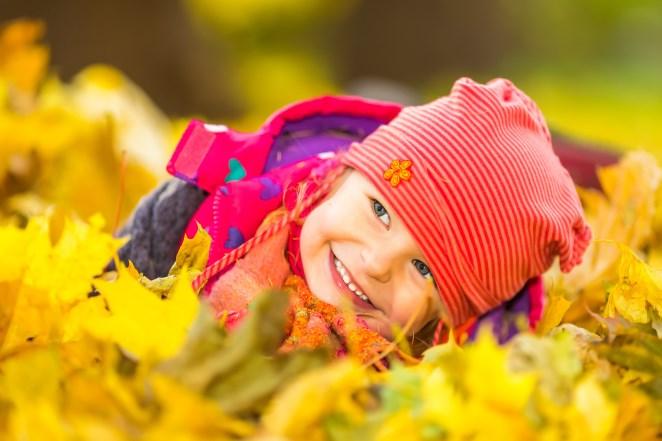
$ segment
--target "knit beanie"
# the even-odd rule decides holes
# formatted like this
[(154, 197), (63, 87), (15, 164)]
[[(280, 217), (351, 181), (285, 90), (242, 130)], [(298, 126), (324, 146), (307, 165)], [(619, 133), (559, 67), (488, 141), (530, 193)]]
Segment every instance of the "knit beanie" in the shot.
[(573, 181), (552, 149), (551, 137), (541, 112), (533, 101), (508, 80), (496, 79), (484, 85), (463, 77), (455, 83), (450, 94), (425, 105), (404, 108), (390, 123), (379, 128), (360, 143), (354, 143), (341, 158), (342, 162), (363, 174), (380, 192), (411, 233), (427, 261), (452, 324), (456, 326), (512, 298), (529, 279), (546, 271), (558, 254), (562, 272), (568, 272), (579, 263), (591, 237)]

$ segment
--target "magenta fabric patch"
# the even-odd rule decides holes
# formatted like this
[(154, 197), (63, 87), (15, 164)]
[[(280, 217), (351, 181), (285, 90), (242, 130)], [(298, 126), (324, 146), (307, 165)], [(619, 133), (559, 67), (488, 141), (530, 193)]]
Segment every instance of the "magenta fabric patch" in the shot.
[(248, 177), (238, 181), (232, 181), (220, 187), (204, 201), (189, 223), (186, 231), (187, 237), (192, 237), (196, 233), (198, 223), (210, 234), (212, 240), (209, 257), (209, 261), (213, 262), (255, 235), (260, 225), (266, 216), (283, 205), (284, 195), (284, 190), (288, 185), (292, 188), (291, 192), (296, 192), (296, 186), (308, 176), (312, 170), (320, 166), (325, 160), (318, 158), (313, 158), (285, 167), (278, 168), (264, 175)]
[(349, 96), (325, 96), (295, 103), (278, 110), (255, 133), (242, 133), (220, 125), (207, 124), (197, 120), (192, 120), (182, 136), (167, 166), (170, 174), (212, 193), (223, 183), (261, 174), (272, 169), (308, 159), (324, 152), (333, 152), (348, 147), (351, 142), (360, 141), (382, 124), (390, 122), (400, 111), (402, 106), (395, 103), (384, 102)]

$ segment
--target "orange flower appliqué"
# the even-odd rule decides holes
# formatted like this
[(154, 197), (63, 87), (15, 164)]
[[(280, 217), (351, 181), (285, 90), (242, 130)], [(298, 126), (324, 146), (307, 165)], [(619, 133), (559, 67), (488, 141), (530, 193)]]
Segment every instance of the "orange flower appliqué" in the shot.
[(383, 175), (385, 179), (389, 180), (392, 187), (397, 187), (400, 183), (403, 180), (407, 181), (411, 178), (412, 174), (409, 169), (413, 163), (409, 160), (393, 160), (390, 164), (389, 168), (385, 171)]

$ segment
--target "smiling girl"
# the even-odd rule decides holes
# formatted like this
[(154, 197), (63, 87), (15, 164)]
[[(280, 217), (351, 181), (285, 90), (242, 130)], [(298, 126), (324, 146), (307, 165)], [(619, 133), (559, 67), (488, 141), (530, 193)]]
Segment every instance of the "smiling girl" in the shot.
[(363, 318), (369, 327), (389, 338), (394, 324), (401, 328), (413, 317), (411, 331), (419, 331), (427, 322), (441, 316), (441, 301), (425, 257), (407, 228), (390, 207), (385, 206), (385, 199), (368, 179), (353, 169), (348, 169), (338, 181), (333, 191), (307, 217), (303, 225), (300, 241), (301, 259), (309, 288), (319, 299), (334, 305), (340, 305), (340, 297), (345, 296), (351, 301), (358, 316)]
[[(450, 94), (423, 106), (407, 107), (352, 98), (323, 98), (296, 104), (274, 115), (257, 134), (251, 136), (194, 122), (185, 133), (168, 167), (170, 172), (205, 192), (192, 193), (196, 208), (185, 231), (191, 237), (200, 224), (212, 237), (208, 268), (194, 281), (218, 313), (241, 316), (254, 296), (266, 287), (281, 286), (292, 273), (302, 278), (316, 299), (335, 307), (351, 304), (362, 325), (390, 339), (394, 325), (413, 334), (440, 319), (448, 327), (456, 327), (486, 315), (521, 296), (531, 297), (527, 307), (531, 326), (540, 314), (540, 276), (559, 255), (561, 271), (568, 272), (578, 263), (591, 238), (573, 182), (553, 151), (549, 131), (536, 104), (509, 81), (497, 78), (484, 86), (464, 77), (456, 82)], [(136, 244), (123, 254), (125, 259), (138, 255)]]

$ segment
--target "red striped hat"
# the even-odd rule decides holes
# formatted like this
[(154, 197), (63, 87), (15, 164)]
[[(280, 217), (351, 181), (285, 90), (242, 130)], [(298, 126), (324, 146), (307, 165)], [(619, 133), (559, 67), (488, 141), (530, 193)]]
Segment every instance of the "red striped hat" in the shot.
[(360, 143), (353, 144), (341, 160), (367, 177), (381, 193), (412, 234), (427, 260), (450, 318), (455, 326), (489, 310), (514, 296), (529, 279), (546, 271), (558, 254), (562, 271), (567, 272), (579, 263), (591, 237), (573, 181), (552, 149), (551, 137), (541, 112), (533, 101), (508, 80), (497, 79), (483, 85), (464, 77), (455, 83), (450, 94), (425, 105), (406, 108), (387, 125), (382, 126)]

